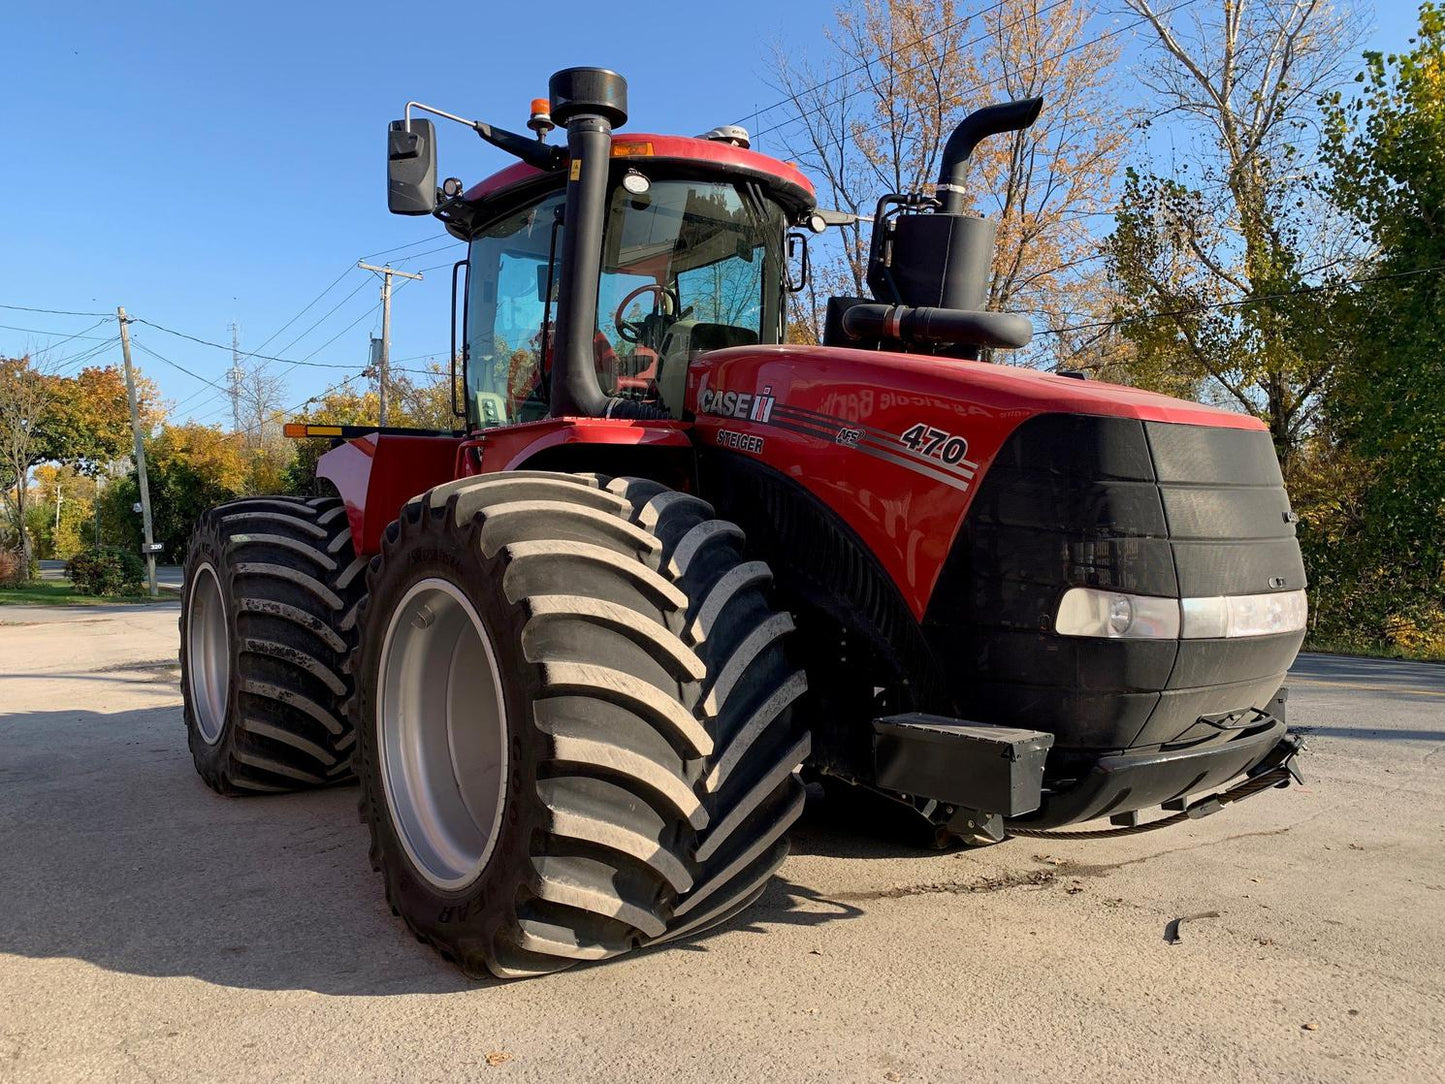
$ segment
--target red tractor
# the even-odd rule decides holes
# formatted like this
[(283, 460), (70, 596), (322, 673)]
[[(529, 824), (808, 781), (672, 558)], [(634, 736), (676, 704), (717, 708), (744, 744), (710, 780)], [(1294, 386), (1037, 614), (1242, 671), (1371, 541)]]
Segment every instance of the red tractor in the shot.
[[(181, 634), (186, 727), (199, 773), (224, 795), (359, 781), (372, 855), (392, 905), (416, 934), (473, 973), (527, 976), (693, 934), (746, 908), (781, 863), (809, 781), (904, 811), (938, 839), (985, 843), (1106, 817), (1124, 831), (1161, 805), (1170, 824), (1290, 780), (1298, 741), (1285, 731), (1283, 681), (1303, 638), (1306, 584), (1291, 511), (1267, 430), (1252, 418), (1121, 386), (978, 361), (981, 352), (1025, 346), (1031, 327), (1020, 316), (979, 310), (994, 243), (992, 223), (962, 213), (962, 182), (978, 140), (1032, 124), (1038, 100), (989, 107), (968, 117), (948, 141), (936, 193), (883, 196), (873, 225), (868, 298), (832, 298), (822, 345), (786, 343), (787, 298), (806, 273), (807, 233), (827, 226), (808, 180), (790, 165), (751, 151), (738, 128), (694, 138), (614, 132), (626, 119), (626, 82), (614, 72), (580, 67), (555, 74), (525, 136), (463, 121), (519, 161), (471, 189), (437, 180), (434, 129), (414, 102), (388, 132), (390, 210), (436, 216), (469, 250), (452, 275), (460, 312), (457, 432), (301, 426), (337, 441), (316, 472), (329, 496), (238, 499), (201, 517), (187, 559)], [(566, 147), (544, 141), (554, 124), (566, 129)]]

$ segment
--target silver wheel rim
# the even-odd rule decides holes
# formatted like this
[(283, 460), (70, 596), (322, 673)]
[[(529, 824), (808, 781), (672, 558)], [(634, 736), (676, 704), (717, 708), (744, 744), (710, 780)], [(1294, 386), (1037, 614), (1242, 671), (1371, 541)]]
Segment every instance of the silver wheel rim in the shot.
[(214, 744), (219, 740), (225, 721), (229, 689), (230, 667), (229, 633), (223, 593), (214, 566), (204, 562), (194, 571), (188, 604), (187, 625), (187, 672), (193, 710), (200, 735), (207, 744)]
[(391, 614), (380, 656), (376, 720), (380, 770), (388, 809), (399, 838), (415, 869), (436, 887), (450, 891), (467, 886), (480, 875), (495, 847), (503, 811), (507, 773), (507, 754), (502, 692), (493, 644), (473, 605), (455, 585), (437, 577), (415, 583)]

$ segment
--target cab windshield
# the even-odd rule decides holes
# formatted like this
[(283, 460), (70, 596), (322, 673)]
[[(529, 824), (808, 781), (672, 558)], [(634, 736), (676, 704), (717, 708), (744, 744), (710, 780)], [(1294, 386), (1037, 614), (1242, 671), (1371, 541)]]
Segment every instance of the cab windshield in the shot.
[[(783, 211), (752, 186), (692, 180), (661, 180), (637, 193), (618, 185), (611, 196), (604, 236), (593, 354), (603, 392), (660, 403), (679, 417), (688, 361), (702, 350), (780, 341), (783, 315), (782, 250)], [(564, 196), (559, 192), (484, 229), (471, 243), (468, 324), (469, 414), (474, 425), (492, 425), (537, 419), (547, 414), (552, 345), (542, 330), (545, 316), (555, 317), (556, 267), (549, 276), (548, 257), (561, 251), (559, 213)]]

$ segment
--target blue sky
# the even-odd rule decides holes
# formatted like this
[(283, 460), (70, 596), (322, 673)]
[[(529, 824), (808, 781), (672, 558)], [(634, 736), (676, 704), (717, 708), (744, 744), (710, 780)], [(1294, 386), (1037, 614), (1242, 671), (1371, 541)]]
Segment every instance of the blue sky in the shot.
[[(834, 0), (731, 0), (703, 5), (560, 3), (461, 6), (449, 21), (421, 4), (196, 3), (50, 4), (11, 0), (0, 17), (11, 121), (0, 187), (0, 304), (102, 313), (123, 304), (132, 315), (202, 338), (229, 344), (231, 321), (240, 323), (242, 349), (308, 360), (341, 368), (282, 367), (292, 404), (365, 365), (369, 333), (379, 328), (376, 278), (353, 268), (358, 258), (439, 235), (435, 221), (389, 216), (384, 201), (384, 130), (409, 97), (523, 131), (530, 98), (545, 95), (550, 72), (576, 63), (614, 67), (630, 79), (631, 128), (689, 134), (742, 119), (777, 99), (765, 82), (772, 40), (815, 49)], [(461, 247), (444, 237), (376, 258), (427, 275), (395, 294), (392, 356), (403, 366), (420, 366), (428, 353), (444, 360), (448, 336), (449, 264)], [(223, 384), (230, 354), (137, 324), (137, 361), (184, 417), (224, 422), (229, 406), (218, 392), (140, 348), (148, 349), (206, 379)], [(114, 319), (0, 310), (0, 355), (50, 347), (56, 362), (96, 347), (95, 361), (118, 361)], [(474, 182), (510, 161), (458, 126), (440, 127), (440, 172)], [(1378, 0), (1368, 48), (1402, 49), (1415, 22), (1413, 2)], [(342, 280), (291, 326), (271, 337), (340, 275)]]

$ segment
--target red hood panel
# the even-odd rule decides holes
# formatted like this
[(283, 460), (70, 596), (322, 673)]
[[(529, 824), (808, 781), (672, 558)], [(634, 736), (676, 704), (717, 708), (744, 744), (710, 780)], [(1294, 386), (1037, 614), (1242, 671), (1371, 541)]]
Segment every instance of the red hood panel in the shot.
[(1045, 413), (1093, 414), (1171, 423), (1251, 430), (1263, 429), (1258, 419), (1141, 390), (1000, 365), (858, 350), (802, 346), (760, 346), (719, 350), (699, 356), (688, 372), (687, 407), (695, 413), (698, 443), (760, 460), (800, 484), (839, 515), (883, 564), (915, 616), (921, 618), (976, 486), (1010, 434), (1026, 419)]

